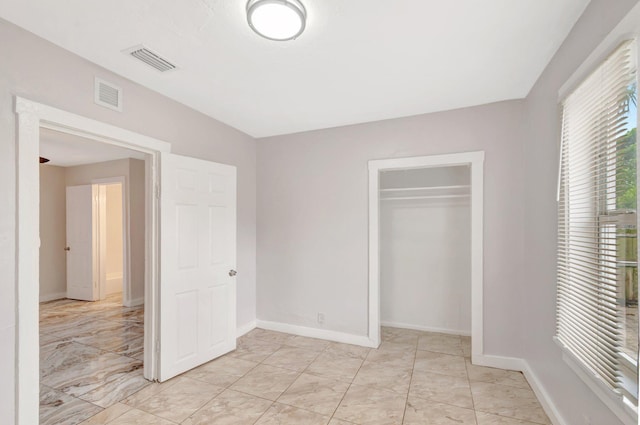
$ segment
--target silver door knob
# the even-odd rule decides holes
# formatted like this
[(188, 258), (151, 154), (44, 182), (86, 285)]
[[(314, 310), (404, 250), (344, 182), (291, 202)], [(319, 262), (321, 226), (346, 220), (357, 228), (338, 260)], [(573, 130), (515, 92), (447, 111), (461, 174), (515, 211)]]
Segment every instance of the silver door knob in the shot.
[(65, 251), (70, 251), (71, 248), (67, 246), (67, 247), (64, 248)]
[(229, 276), (233, 277), (237, 275), (237, 271), (235, 270), (230, 270), (228, 274), (229, 274)]

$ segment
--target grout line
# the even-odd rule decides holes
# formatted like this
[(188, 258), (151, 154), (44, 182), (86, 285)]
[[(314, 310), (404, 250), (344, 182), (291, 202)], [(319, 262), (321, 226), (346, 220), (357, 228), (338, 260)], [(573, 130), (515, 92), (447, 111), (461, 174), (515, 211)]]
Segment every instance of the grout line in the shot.
[(409, 385), (407, 389), (407, 394), (405, 400), (405, 407), (403, 411), (402, 419), (401, 420), (401, 424), (403, 424), (405, 419), (406, 413), (408, 406), (408, 399), (413, 379), (413, 375), (415, 371), (415, 366), (417, 358), (418, 345), (419, 341), (417, 337), (416, 339), (416, 346), (414, 352), (414, 356), (413, 365), (411, 370), (411, 374), (409, 382)]
[(475, 402), (471, 388), (471, 380), (469, 374), (469, 368), (467, 364), (466, 357), (463, 357), (465, 368), (467, 380), (469, 384), (469, 389), (471, 397), (472, 407), (473, 413), (474, 411), (474, 417), (477, 425), (478, 422), (477, 411), (475, 408)]
[[(337, 405), (329, 419), (329, 422), (334, 419), (335, 415), (335, 414), (344, 400), (344, 399), (351, 388), (354, 385), (353, 382), (364, 365), (369, 355), (374, 349), (370, 349), (365, 357), (361, 359), (361, 363), (358, 369), (351, 380), (348, 387), (347, 388)], [(335, 419), (342, 420), (344, 419), (338, 418)], [(351, 421), (347, 421), (347, 422), (352, 423)]]

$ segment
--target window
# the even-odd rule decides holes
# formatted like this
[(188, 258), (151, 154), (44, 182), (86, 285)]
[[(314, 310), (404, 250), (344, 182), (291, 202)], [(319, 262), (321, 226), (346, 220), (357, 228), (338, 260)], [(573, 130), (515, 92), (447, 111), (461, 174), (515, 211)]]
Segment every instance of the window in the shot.
[(559, 185), (558, 228), (557, 315), (556, 339), (571, 358), (599, 382), (614, 399), (625, 400), (636, 407), (638, 394), (638, 323), (637, 318), (638, 280), (637, 211), (636, 92), (636, 43), (632, 40), (623, 43), (562, 102), (561, 164)]

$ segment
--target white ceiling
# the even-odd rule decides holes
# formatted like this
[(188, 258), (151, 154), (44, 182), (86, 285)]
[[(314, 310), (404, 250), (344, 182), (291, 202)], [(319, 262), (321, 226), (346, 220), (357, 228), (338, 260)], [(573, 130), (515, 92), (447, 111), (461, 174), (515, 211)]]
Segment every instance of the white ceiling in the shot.
[(144, 159), (144, 154), (141, 152), (119, 147), (66, 133), (58, 132), (53, 130), (40, 128), (40, 156), (49, 159), (48, 165), (54, 165), (64, 167), (89, 164), (113, 160), (129, 158)]
[[(302, 0), (308, 12), (308, 26), (296, 41), (275, 42), (260, 38), (247, 25), (244, 11), (247, 0), (113, 0), (100, 2), (88, 0), (45, 1), (41, 0), (0, 0), (0, 16), (87, 59), (256, 137), (276, 135), (419, 114), (525, 97), (590, 0)], [(122, 53), (125, 49), (141, 43), (178, 65), (181, 69), (162, 74)]]

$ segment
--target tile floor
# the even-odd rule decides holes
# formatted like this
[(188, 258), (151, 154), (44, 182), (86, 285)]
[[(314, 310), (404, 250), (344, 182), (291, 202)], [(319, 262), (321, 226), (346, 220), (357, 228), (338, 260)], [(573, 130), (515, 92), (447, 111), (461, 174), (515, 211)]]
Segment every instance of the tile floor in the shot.
[(67, 300), (59, 300), (40, 304), (40, 423), (44, 425), (63, 424), (76, 424), (100, 412), (150, 384), (142, 375), (143, 335), (143, 307), (123, 308), (121, 296), (115, 295), (96, 303)]
[[(42, 424), (180, 424), (191, 425), (218, 424), (373, 425), (393, 424), (516, 425), (551, 424), (521, 373), (474, 366), (469, 362), (470, 338), (389, 328), (384, 328), (382, 346), (376, 350), (257, 329), (239, 339), (237, 350), (164, 383), (113, 384), (121, 364), (112, 355), (120, 355), (137, 362), (139, 354), (127, 357), (129, 350), (108, 342), (93, 348), (91, 336), (103, 335), (101, 330), (78, 337), (68, 335), (60, 342), (81, 345), (110, 354), (108, 363), (115, 365), (94, 379), (81, 378), (93, 368), (75, 366), (93, 358), (83, 347), (71, 363), (66, 379), (45, 378), (56, 373), (43, 373)], [(116, 395), (107, 398), (103, 390), (110, 384), (115, 389)], [(122, 312), (119, 317), (132, 316), (132, 312)], [(84, 338), (85, 343), (75, 342), (75, 338)], [(127, 374), (140, 374), (137, 368)]]

